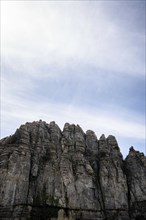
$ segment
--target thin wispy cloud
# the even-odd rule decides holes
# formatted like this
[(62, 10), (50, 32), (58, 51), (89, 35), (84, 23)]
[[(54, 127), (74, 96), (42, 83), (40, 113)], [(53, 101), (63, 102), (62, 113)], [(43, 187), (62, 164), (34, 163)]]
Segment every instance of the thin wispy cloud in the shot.
[[(66, 121), (70, 123), (80, 124), (85, 131), (89, 129), (93, 129), (98, 137), (103, 133), (107, 136), (110, 134), (114, 134), (120, 142), (120, 146), (124, 142), (125, 138), (131, 138), (131, 141), (139, 140), (140, 144), (142, 142), (145, 134), (145, 129), (144, 125), (139, 122), (141, 121), (125, 120), (125, 116), (129, 117), (131, 112), (127, 113), (127, 115), (123, 114), (116, 115), (110, 111), (106, 110), (100, 110), (91, 108), (87, 109), (83, 109), (73, 105), (57, 104), (50, 104), (45, 102), (37, 101), (37, 103), (32, 101), (27, 101), (23, 102), (17, 98), (16, 101), (13, 97), (13, 100), (8, 102), (6, 101), (3, 102), (3, 107), (6, 111), (2, 111), (2, 118), (3, 116), (2, 126), (6, 132), (10, 134), (14, 133), (16, 128), (20, 126), (20, 122), (24, 123), (27, 121), (33, 121), (41, 119), (45, 120), (48, 122), (55, 120), (60, 126), (63, 130), (63, 126)], [(128, 152), (128, 148), (130, 147), (129, 143), (124, 143), (122, 150), (125, 156)], [(140, 147), (140, 150), (142, 150), (141, 146), (134, 146), (136, 147)], [(135, 116), (138, 117), (138, 115)]]
[[(144, 45), (144, 36), (140, 33), (131, 33), (129, 29), (124, 30), (114, 22), (114, 18), (108, 18), (108, 14), (104, 13), (104, 10), (100, 1), (96, 3), (96, 10), (91, 7), (89, 11), (88, 7), (89, 3), (83, 2), (35, 2), (31, 1), (30, 3), (19, 2), (2, 2), (2, 31), (4, 35), (2, 39), (2, 55), (7, 58), (5, 62), (15, 63), (15, 66), (19, 68), (25, 66), (26, 70), (31, 74), (40, 74), (40, 68), (44, 65), (54, 64), (61, 65), (70, 65), (73, 63), (80, 62), (89, 63), (103, 69), (110, 69), (114, 71), (118, 71), (130, 74), (144, 74), (144, 49), (142, 50), (140, 46)], [(31, 67), (30, 71), (26, 68)], [(16, 66), (16, 60), (18, 61)]]
[[(11, 133), (23, 122), (42, 119), (48, 121), (55, 120), (61, 127), (67, 121), (80, 124), (85, 129), (94, 129), (98, 136), (102, 133), (116, 135), (124, 145), (122, 149), (125, 155), (128, 151), (127, 146), (136, 144), (140, 150), (144, 151), (145, 130), (145, 80), (145, 39), (144, 28), (145, 30), (144, 18), (145, 14), (143, 1), (128, 2), (114, 1), (43, 1), (2, 1), (1, 31), (2, 47), (1, 51), (2, 59), (1, 77), (2, 85), (1, 106), (2, 104), (1, 115), (2, 121), (1, 125), (2, 131), (1, 133), (2, 137)], [(129, 142), (133, 140), (134, 144)]]

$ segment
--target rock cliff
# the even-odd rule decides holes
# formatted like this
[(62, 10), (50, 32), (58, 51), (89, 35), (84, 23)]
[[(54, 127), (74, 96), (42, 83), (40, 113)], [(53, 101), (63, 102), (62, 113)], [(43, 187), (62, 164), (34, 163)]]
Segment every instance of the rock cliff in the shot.
[(4, 138), (0, 142), (0, 219), (3, 220), (23, 220), (27, 219), (38, 220), (142, 220), (146, 219), (146, 158), (143, 153), (136, 151), (131, 147), (127, 157), (124, 161), (118, 145), (114, 136), (109, 136), (106, 138), (103, 134), (98, 140), (94, 132), (89, 129), (85, 134), (81, 127), (77, 125), (66, 123), (62, 132), (55, 122), (48, 124), (43, 121), (27, 123), (18, 128), (14, 135)]

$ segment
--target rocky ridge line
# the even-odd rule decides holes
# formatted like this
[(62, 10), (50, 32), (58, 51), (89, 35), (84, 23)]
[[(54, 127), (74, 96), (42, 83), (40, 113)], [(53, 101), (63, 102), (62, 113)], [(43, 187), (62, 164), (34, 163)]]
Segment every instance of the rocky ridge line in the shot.
[(106, 138), (103, 134), (98, 140), (94, 132), (90, 130), (84, 133), (81, 127), (77, 125), (66, 123), (62, 132), (55, 122), (48, 124), (41, 120), (38, 122), (27, 123), (16, 130), (15, 134), (9, 137), (3, 138), (0, 142), (0, 220), (14, 219), (57, 220), (146, 220), (146, 158), (143, 153), (138, 152), (131, 148), (127, 157), (124, 161), (118, 145), (114, 136), (110, 135)]

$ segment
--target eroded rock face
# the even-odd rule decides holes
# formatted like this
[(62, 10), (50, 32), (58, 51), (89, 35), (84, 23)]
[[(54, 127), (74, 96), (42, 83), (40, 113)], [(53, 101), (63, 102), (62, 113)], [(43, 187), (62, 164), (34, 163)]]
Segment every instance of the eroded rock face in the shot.
[(0, 141), (0, 219), (13, 219), (68, 220), (123, 220), (146, 219), (146, 157), (140, 153), (131, 148), (128, 156), (124, 162), (117, 142), (114, 136), (109, 135), (107, 139), (103, 134), (98, 141), (94, 131), (88, 130), (85, 134), (79, 125), (76, 126), (65, 123), (63, 131), (53, 122), (49, 124), (40, 120), (39, 122), (27, 123), (19, 128), (12, 136), (5, 138)]
[(132, 220), (133, 219), (146, 219), (146, 158), (144, 155), (144, 154), (134, 150), (131, 146), (129, 154), (126, 159), (125, 161), (125, 165), (127, 176), (127, 180), (129, 192), (129, 204), (131, 212), (130, 212)]

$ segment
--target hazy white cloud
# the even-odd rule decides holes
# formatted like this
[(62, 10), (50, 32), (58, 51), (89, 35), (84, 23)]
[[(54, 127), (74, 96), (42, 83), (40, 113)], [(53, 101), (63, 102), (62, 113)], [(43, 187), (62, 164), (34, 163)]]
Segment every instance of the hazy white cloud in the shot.
[[(1, 126), (3, 127), (2, 133), (2, 137), (7, 135), (13, 134), (18, 127), (23, 124), (27, 121), (34, 121), (42, 119), (49, 123), (50, 121), (54, 121), (60, 126), (61, 130), (66, 122), (77, 124), (79, 124), (85, 131), (90, 129), (94, 131), (98, 138), (104, 133), (107, 137), (110, 133), (111, 134), (116, 136), (117, 140), (120, 140), (119, 144), (123, 145), (122, 144), (125, 139), (130, 138), (134, 140), (135, 138), (144, 141), (145, 131), (145, 125), (141, 123), (131, 120), (126, 120), (119, 113), (119, 117), (113, 113), (106, 110), (84, 109), (75, 106), (62, 104), (52, 104), (44, 103), (40, 101), (36, 102), (29, 102), (31, 101), (21, 102), (18, 98), (14, 98), (8, 101), (6, 100), (2, 102), (3, 106), (1, 116), (3, 118)], [(129, 147), (134, 143), (130, 143), (128, 142), (122, 146), (123, 148), (121, 149), (125, 157), (127, 153)], [(126, 118), (130, 117), (131, 112), (128, 112)], [(145, 150), (141, 148), (142, 152)]]
[[(76, 123), (80, 124), (85, 129), (91, 129), (95, 131), (99, 135), (104, 132), (107, 136), (110, 133), (123, 137), (136, 137), (141, 139), (145, 139), (145, 125), (143, 120), (143, 116), (138, 113), (133, 112), (130, 110), (126, 110), (123, 106), (123, 108), (103, 103), (102, 109), (92, 106), (87, 106), (83, 108), (82, 106), (77, 106), (74, 102), (70, 102), (70, 104), (51, 102), (49, 103), (40, 99), (37, 99), (37, 102), (31, 98), (31, 88), (33, 92), (34, 87), (35, 89), (35, 84), (29, 82), (27, 79), (19, 83), (19, 79), (15, 85), (15, 80), (8, 81), (2, 80), (2, 91), (3, 93), (1, 99), (2, 108), (1, 115), (4, 127), (3, 131), (3, 135), (7, 135), (7, 132), (5, 130), (7, 127), (11, 130), (9, 125), (12, 124), (12, 128), (16, 130), (16, 126), (10, 122), (15, 120), (18, 125), (27, 121), (37, 120), (41, 119), (49, 121), (54, 119), (61, 126), (63, 126), (65, 122)], [(25, 89), (22, 85), (22, 82), (26, 84)], [(25, 96), (28, 90), (29, 92), (28, 96)], [(13, 86), (9, 85), (13, 84)]]
[[(88, 86), (88, 80), (92, 77), (94, 82), (100, 82), (94, 84), (94, 91), (105, 89), (105, 82), (114, 86), (114, 75), (124, 76), (139, 77), (144, 78), (145, 58), (144, 52), (145, 42), (144, 36), (142, 32), (121, 27), (116, 20), (117, 12), (115, 16), (109, 16), (107, 6), (106, 11), (102, 1), (89, 2), (87, 1), (2, 1), (1, 4), (1, 28), (2, 48), (1, 52), (2, 58), (2, 90), (1, 103), (2, 107), (1, 116), (2, 120), (1, 124), (3, 136), (13, 133), (20, 124), (29, 121), (42, 119), (48, 122), (55, 120), (62, 128), (65, 122), (80, 124), (84, 130), (91, 129), (95, 131), (98, 137), (103, 133), (107, 134), (112, 134), (119, 138), (136, 138), (143, 141), (145, 137), (143, 117), (144, 116), (125, 107), (108, 105), (103, 101), (102, 109), (97, 108), (97, 106), (88, 106), (84, 107), (75, 104), (74, 99), (78, 97), (78, 92), (82, 87), (82, 83), (86, 82)], [(66, 76), (76, 75), (79, 82), (76, 89), (74, 98), (67, 104), (64, 102), (59, 103), (55, 100), (48, 103), (37, 98), (38, 94), (37, 87), (40, 80), (46, 77), (50, 80), (55, 77), (58, 81), (62, 78), (66, 83)], [(84, 65), (89, 67), (89, 71), (75, 71)], [(106, 77), (101, 76), (106, 71)], [(98, 98), (93, 93), (93, 99)], [(45, 98), (52, 94), (47, 93)], [(96, 72), (92, 71), (95, 67)], [(123, 152), (127, 152), (126, 148)]]
[(101, 3), (96, 1), (96, 10), (91, 7), (90, 8), (86, 2), (55, 2), (49, 1), (39, 2), (11, 1), (3, 1), (2, 4), (2, 57), (4, 62), (10, 62), (12, 66), (21, 70), (21, 68), (28, 74), (40, 74), (40, 68), (44, 65), (58, 65), (62, 66), (70, 65), (79, 62), (87, 63), (103, 69), (109, 69), (113, 71), (118, 71), (130, 74), (135, 74), (144, 75), (144, 36), (139, 33), (131, 33), (128, 29), (124, 30), (113, 21), (104, 11)]

